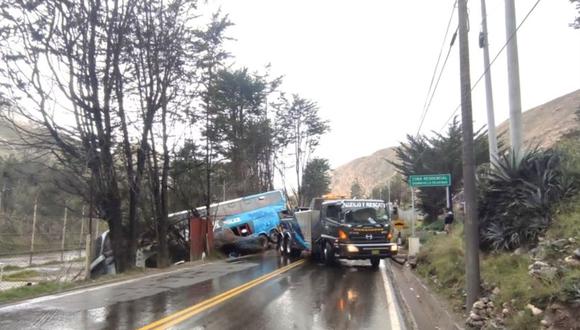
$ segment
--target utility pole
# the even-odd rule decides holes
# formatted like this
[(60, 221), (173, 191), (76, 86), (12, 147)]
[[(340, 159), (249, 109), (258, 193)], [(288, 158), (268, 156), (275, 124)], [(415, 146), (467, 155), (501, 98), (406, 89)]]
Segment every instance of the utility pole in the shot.
[(481, 0), (482, 24), (482, 31), (480, 35), (480, 46), (483, 50), (485, 75), (486, 95), (487, 114), (488, 132), (488, 138), (490, 162), (492, 165), (496, 164), (498, 154), (497, 143), (497, 138), (494, 115), (494, 107), (492, 86), (491, 79), (491, 70), (490, 63), (487, 24), (486, 0)]
[(79, 236), (79, 257), (82, 256), (82, 252), (83, 236), (84, 231), (85, 213), (85, 206), (83, 206), (82, 209), (80, 223), (81, 221), (81, 227)]
[(459, 34), (460, 64), (461, 98), (463, 141), (463, 172), (465, 203), (466, 203), (465, 236), (466, 249), (465, 258), (467, 292), (466, 309), (471, 310), (473, 304), (479, 297), (480, 278), (479, 263), (479, 239), (475, 184), (475, 166), (473, 138), (472, 106), (471, 91), (468, 35), (467, 8), (467, 0), (458, 0)]
[(32, 264), (32, 260), (34, 252), (34, 246), (35, 236), (37, 217), (37, 212), (38, 196), (38, 192), (37, 192), (34, 204), (33, 215), (32, 233), (31, 236), (30, 254), (29, 261), (29, 266), (33, 265)]
[(1, 214), (3, 209), (2, 206), (3, 205), (2, 202), (3, 196), (6, 189), (6, 184), (4, 181), (1, 192), (0, 193), (0, 212)]
[(517, 155), (520, 153), (522, 145), (522, 122), (521, 99), (520, 88), (519, 65), (516, 28), (515, 7), (514, 0), (505, 0), (506, 35), (507, 43), (508, 80), (510, 116), (510, 135), (512, 151)]
[(66, 238), (66, 234), (67, 220), (68, 210), (65, 203), (64, 214), (63, 227), (62, 232), (61, 251), (61, 262), (64, 262), (65, 242)]

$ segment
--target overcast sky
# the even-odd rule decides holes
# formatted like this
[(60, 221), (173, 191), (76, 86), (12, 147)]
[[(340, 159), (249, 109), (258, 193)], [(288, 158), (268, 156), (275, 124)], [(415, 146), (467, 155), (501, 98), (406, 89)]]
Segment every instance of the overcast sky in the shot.
[[(409, 133), (416, 133), (429, 84), (452, 8), (454, 0), (379, 1), (265, 0), (209, 0), (209, 5), (229, 14), (235, 26), (230, 28), (229, 35), (235, 39), (227, 45), (239, 64), (258, 71), (270, 62), (272, 74), (285, 76), (283, 90), (318, 101), (321, 116), (330, 120), (332, 131), (324, 137), (316, 155), (329, 159), (333, 167), (389, 146), (397, 145)], [(568, 27), (576, 12), (568, 0), (543, 0), (523, 25), (518, 34), (523, 109), (528, 109), (580, 88), (580, 31)], [(422, 131), (439, 130), (460, 103), (458, 46), (456, 41)], [(497, 125), (509, 116), (505, 51), (492, 67), (492, 73)], [(481, 19), (480, 0), (471, 0), (469, 4), (471, 30), (469, 34), (472, 84), (483, 72), (482, 53), (478, 46)], [(490, 53), (492, 59), (505, 42), (504, 0), (487, 0)], [(475, 126), (486, 125), (485, 91), (483, 82), (472, 92)], [(518, 24), (537, 0), (516, 0)], [(457, 28), (457, 17), (455, 13), (451, 30)]]

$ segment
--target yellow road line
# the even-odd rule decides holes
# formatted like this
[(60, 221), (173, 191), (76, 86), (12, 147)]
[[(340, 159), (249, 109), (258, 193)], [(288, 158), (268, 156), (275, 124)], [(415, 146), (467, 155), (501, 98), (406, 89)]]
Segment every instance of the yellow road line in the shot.
[(305, 263), (305, 260), (300, 260), (286, 266), (232, 289), (194, 305), (169, 315), (161, 319), (147, 325), (138, 330), (164, 329), (176, 325), (207, 309), (219, 304), (244, 292), (281, 274)]

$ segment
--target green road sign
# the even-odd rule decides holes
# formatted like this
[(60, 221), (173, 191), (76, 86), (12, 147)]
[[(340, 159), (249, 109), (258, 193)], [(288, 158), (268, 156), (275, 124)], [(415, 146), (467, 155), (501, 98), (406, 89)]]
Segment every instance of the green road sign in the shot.
[(432, 187), (451, 186), (451, 174), (435, 174), (433, 175), (411, 175), (409, 178), (409, 183), (411, 187)]

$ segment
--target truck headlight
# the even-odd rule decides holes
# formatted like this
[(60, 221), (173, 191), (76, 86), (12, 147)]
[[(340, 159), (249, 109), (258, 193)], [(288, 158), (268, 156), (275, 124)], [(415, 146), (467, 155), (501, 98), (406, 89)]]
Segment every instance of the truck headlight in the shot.
[(397, 244), (393, 244), (392, 246), (391, 244), (391, 252), (395, 252), (398, 251), (398, 247)]
[(348, 244), (346, 247), (348, 252), (359, 252), (359, 250), (356, 246), (352, 244)]

